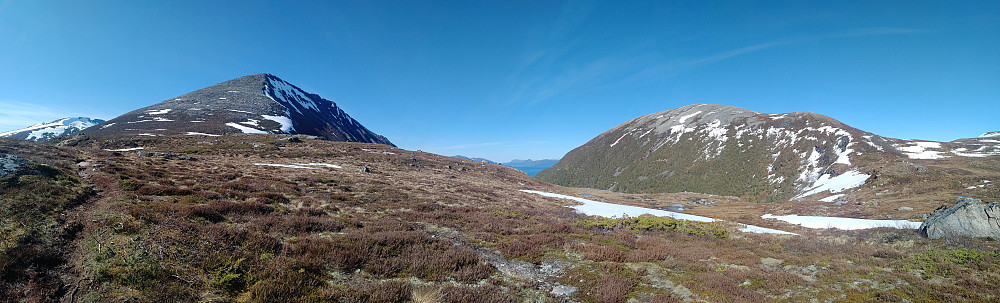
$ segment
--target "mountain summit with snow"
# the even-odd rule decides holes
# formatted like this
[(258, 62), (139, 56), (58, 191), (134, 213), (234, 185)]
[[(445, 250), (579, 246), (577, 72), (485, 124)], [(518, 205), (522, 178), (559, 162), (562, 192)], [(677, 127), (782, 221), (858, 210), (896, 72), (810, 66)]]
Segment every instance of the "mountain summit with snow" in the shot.
[(127, 113), (81, 132), (86, 135), (101, 136), (213, 136), (238, 133), (273, 134), (301, 134), (318, 136), (328, 140), (387, 144), (393, 145), (388, 139), (369, 130), (338, 107), (334, 102), (307, 92), (271, 74), (255, 74), (219, 83), (187, 94)]
[(45, 123), (40, 123), (21, 129), (0, 133), (0, 138), (8, 138), (21, 139), (35, 141), (42, 141), (54, 138), (73, 134), (87, 128), (100, 123), (105, 122), (105, 120), (82, 117), (68, 117)]
[(800, 113), (767, 114), (731, 106), (712, 104), (696, 104), (634, 118), (605, 132), (566, 154), (559, 163), (535, 176), (540, 180), (566, 186), (595, 188), (623, 192), (640, 193), (685, 191), (744, 197), (755, 201), (772, 201), (809, 198), (832, 202), (841, 199), (853, 189), (875, 181), (881, 175), (914, 169), (913, 161), (951, 161), (954, 166), (965, 167), (963, 163), (1000, 154), (1000, 141), (982, 138), (940, 142), (886, 138), (848, 126), (832, 118), (814, 113)]

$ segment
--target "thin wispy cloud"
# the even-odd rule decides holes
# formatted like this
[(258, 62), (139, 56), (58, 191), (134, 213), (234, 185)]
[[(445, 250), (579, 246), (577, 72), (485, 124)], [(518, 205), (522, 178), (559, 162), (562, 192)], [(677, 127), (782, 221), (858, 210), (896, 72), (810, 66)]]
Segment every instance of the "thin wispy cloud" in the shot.
[(58, 113), (51, 110), (47, 107), (34, 104), (12, 101), (8, 101), (0, 100), (0, 131), (19, 129), (41, 122), (47, 122), (64, 117), (63, 113)]
[(902, 35), (925, 34), (934, 32), (934, 31), (922, 29), (900, 28), (878, 27), (876, 28), (865, 28), (857, 29), (840, 34), (836, 34), (826, 37), (826, 39), (833, 38), (855, 37), (864, 36), (894, 35)]
[(664, 64), (652, 65), (622, 80), (623, 83), (631, 82), (645, 79), (655, 75), (661, 75), (665, 73), (678, 73), (687, 70), (753, 53), (780, 47), (805, 43), (810, 43), (827, 40), (836, 39), (869, 36), (904, 35), (923, 34), (933, 32), (928, 30), (901, 28), (863, 28), (835, 34), (820, 35), (804, 38), (767, 42), (733, 49), (703, 57), (680, 60)]
[(7, 100), (0, 100), (0, 131), (6, 131), (19, 129), (39, 123), (49, 122), (63, 118), (80, 116), (94, 118), (106, 118), (102, 115), (96, 115), (92, 113), (84, 113), (73, 110), (74, 109), (58, 108), (61, 110), (54, 110), (52, 106), (41, 105), (37, 104)]

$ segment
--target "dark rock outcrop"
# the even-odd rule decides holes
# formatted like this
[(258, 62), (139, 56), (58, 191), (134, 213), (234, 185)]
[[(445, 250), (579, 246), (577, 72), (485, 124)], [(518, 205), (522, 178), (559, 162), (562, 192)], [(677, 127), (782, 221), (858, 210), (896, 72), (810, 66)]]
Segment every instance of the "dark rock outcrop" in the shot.
[(1000, 240), (1000, 203), (992, 202), (987, 204), (978, 199), (966, 198), (958, 201), (954, 206), (946, 208), (942, 207), (932, 213), (922, 224), (918, 230), (920, 234), (932, 239), (961, 236), (982, 238), (987, 237)]

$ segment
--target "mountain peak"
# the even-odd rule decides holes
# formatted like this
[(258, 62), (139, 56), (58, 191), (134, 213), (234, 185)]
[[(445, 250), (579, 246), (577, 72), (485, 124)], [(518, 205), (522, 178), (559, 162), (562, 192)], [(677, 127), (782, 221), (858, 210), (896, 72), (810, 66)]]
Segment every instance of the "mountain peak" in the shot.
[(22, 129), (0, 133), (0, 137), (21, 139), (35, 141), (41, 141), (72, 134), (97, 124), (104, 122), (104, 120), (85, 117), (69, 117), (60, 119), (45, 123), (38, 123)]
[(116, 136), (127, 135), (141, 136), (192, 135), (213, 136), (236, 133), (266, 133), (303, 134), (319, 136), (327, 140), (377, 143), (393, 145), (388, 139), (369, 130), (348, 115), (333, 102), (305, 91), (290, 83), (268, 73), (259, 73), (226, 81), (130, 112), (85, 131), (87, 135), (105, 136), (112, 135)]

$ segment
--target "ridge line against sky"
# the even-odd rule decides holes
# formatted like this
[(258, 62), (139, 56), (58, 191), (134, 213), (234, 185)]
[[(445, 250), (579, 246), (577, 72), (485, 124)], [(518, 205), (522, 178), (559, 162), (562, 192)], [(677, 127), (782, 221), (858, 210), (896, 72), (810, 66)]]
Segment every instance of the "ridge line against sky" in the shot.
[(1000, 129), (1000, 51), (1000, 3), (993, 1), (934, 2), (930, 1), (755, 2), (577, 1), (539, 1), (484, 3), (444, 1), (333, 1), (311, 2), (243, 1), (100, 2), (0, 0), (0, 130), (10, 130), (69, 116), (109, 118), (227, 80), (256, 73), (270, 73), (336, 103), (366, 127), (406, 149), (489, 158), (501, 162), (516, 158), (557, 158), (604, 131), (637, 116), (697, 103), (727, 104), (765, 113), (813, 112), (837, 119), (851, 126), (886, 137), (950, 141)]

